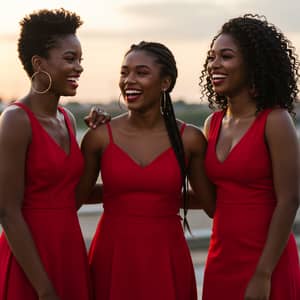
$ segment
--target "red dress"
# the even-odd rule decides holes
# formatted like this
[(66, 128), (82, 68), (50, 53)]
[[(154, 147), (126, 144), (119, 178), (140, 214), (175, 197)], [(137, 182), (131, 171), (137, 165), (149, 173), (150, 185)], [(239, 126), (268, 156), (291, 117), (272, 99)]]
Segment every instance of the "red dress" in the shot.
[[(83, 170), (83, 159), (72, 130), (68, 116), (63, 109), (58, 108), (64, 115), (70, 138), (70, 153), (66, 154), (62, 148), (51, 138), (30, 110), (24, 105), (20, 103), (14, 103), (25, 110), (31, 123), (32, 139), (28, 149), (26, 164), (24, 200), (22, 210), (25, 219), (28, 225), (45, 269), (57, 293), (61, 300), (89, 300), (88, 264), (85, 246), (78, 220), (75, 204), (75, 187), (78, 182)], [(0, 238), (0, 300), (38, 300), (38, 296), (20, 267), (14, 258), (4, 234)]]
[(178, 215), (181, 202), (181, 173), (173, 149), (169, 148), (163, 152), (147, 166), (143, 167), (139, 165), (113, 141), (110, 125), (107, 124), (110, 138), (110, 142), (103, 154), (101, 162), (101, 171), (104, 188), (104, 212), (98, 225), (91, 247), (89, 258), (90, 267), (95, 300), (197, 300), (196, 285), (193, 267), (188, 247), (185, 239), (180, 216)]
[[(220, 162), (216, 155), (216, 145), (222, 122), (224, 112), (216, 112), (211, 119), (206, 160), (206, 167), (209, 178), (216, 184), (217, 190), (216, 210), (213, 222), (212, 236), (204, 275), (203, 300), (244, 300), (245, 290), (254, 272), (266, 241), (270, 222), (276, 205), (276, 197), (273, 184), (271, 160), (265, 141), (265, 126), (267, 117), (271, 110), (265, 110), (260, 113), (239, 142), (231, 151), (224, 162)], [(289, 238), (285, 249), (272, 275), (272, 279), (270, 300), (300, 300), (300, 271), (297, 247), (292, 233)]]

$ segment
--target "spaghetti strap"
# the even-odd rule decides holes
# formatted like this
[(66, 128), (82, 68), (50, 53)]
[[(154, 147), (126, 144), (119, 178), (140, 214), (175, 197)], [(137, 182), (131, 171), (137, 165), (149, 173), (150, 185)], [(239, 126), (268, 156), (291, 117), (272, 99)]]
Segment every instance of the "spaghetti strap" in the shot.
[(107, 123), (106, 124), (109, 136), (110, 143), (114, 143), (113, 139), (112, 130), (109, 122)]

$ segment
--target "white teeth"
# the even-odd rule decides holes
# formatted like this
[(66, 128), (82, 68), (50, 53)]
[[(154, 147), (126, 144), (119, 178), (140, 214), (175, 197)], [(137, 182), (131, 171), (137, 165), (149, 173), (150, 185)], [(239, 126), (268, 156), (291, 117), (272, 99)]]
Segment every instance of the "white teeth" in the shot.
[(70, 81), (76, 81), (76, 82), (80, 79), (77, 77), (68, 77), (67, 79)]
[(222, 79), (226, 78), (226, 75), (218, 74), (213, 74), (212, 77), (212, 79)]
[(141, 94), (141, 91), (137, 90), (127, 90), (125, 91), (126, 95), (134, 95)]

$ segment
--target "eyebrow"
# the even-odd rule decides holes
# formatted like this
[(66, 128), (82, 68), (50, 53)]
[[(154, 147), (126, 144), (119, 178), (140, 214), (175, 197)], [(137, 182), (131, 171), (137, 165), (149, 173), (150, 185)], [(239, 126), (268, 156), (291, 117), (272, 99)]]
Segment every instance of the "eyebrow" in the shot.
[(76, 55), (76, 51), (72, 50), (66, 50), (63, 54), (63, 55), (70, 54)]
[[(135, 66), (136, 69), (145, 68), (146, 68), (150, 70), (151, 68), (147, 65), (139, 65)], [(122, 68), (130, 68), (126, 65), (123, 65)]]
[(231, 48), (223, 48), (222, 47), (221, 52), (228, 51), (235, 52), (237, 51)]
[[(235, 53), (237, 51), (231, 48), (223, 48), (219, 50), (221, 51), (220, 52), (230, 51)], [(207, 53), (208, 55), (213, 53), (214, 52), (216, 51), (214, 50), (209, 50)]]

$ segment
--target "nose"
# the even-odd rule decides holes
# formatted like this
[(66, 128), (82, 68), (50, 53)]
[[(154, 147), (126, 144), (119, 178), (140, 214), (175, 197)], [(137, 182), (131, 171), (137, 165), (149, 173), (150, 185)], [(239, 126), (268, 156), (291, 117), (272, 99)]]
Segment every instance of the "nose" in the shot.
[(214, 56), (216, 57), (211, 58), (209, 62), (208, 63), (208, 68), (213, 69), (220, 67), (220, 58), (218, 56)]
[(124, 84), (136, 83), (136, 79), (134, 74), (132, 73), (128, 73), (128, 74), (124, 79)]
[(76, 65), (75, 66), (76, 71), (80, 73), (82, 73), (84, 69), (80, 61), (77, 61)]

